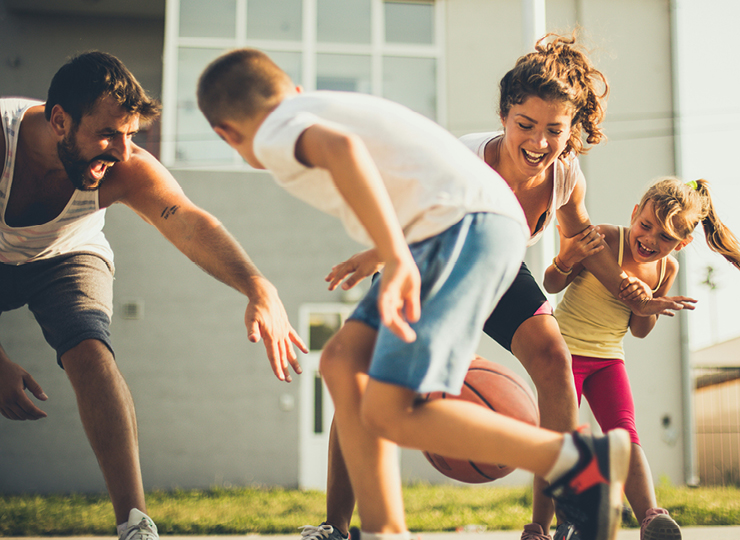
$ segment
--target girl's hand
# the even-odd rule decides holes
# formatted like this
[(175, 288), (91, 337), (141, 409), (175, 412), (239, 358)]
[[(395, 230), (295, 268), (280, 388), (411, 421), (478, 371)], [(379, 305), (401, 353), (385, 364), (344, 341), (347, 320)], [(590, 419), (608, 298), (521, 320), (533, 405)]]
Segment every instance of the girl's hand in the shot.
[(679, 296), (675, 297), (659, 297), (650, 299), (644, 302), (640, 307), (638, 315), (642, 316), (655, 315), (661, 315), (674, 316), (674, 312), (686, 309), (694, 311), (697, 300), (689, 297)]
[(652, 290), (645, 282), (633, 276), (629, 276), (623, 273), (624, 277), (620, 285), (620, 289), (619, 300), (627, 302), (634, 301), (646, 302), (653, 298)]
[(560, 250), (557, 257), (558, 263), (565, 266), (564, 270), (569, 269), (586, 258), (602, 250), (605, 245), (603, 241), (604, 235), (599, 232), (599, 228), (594, 226), (589, 226), (583, 231), (570, 238), (565, 237), (559, 225), (557, 225), (560, 238)]
[(344, 261), (332, 267), (331, 272), (325, 277), (325, 281), (329, 282), (329, 290), (332, 291), (344, 280), (341, 286), (342, 290), (349, 290), (365, 278), (371, 276), (383, 268), (383, 263), (380, 259), (377, 249), (373, 248), (356, 254)]

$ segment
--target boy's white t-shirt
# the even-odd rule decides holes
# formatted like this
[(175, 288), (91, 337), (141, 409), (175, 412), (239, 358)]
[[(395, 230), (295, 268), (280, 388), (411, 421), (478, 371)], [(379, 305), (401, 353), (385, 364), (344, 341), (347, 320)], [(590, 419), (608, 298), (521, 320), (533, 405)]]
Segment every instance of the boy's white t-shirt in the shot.
[[(554, 163), (554, 173), (553, 192), (550, 199), (550, 204), (546, 212), (545, 218), (540, 228), (529, 239), (527, 246), (532, 246), (538, 241), (554, 216), (556, 210), (569, 201), (573, 190), (579, 179), (583, 178), (578, 159), (574, 154), (564, 159), (556, 159)], [(481, 159), (485, 159), (485, 148), (488, 142), (503, 135), (503, 131), (474, 133), (465, 135), (460, 138), (461, 142), (478, 155)]]
[(277, 183), (290, 193), (324, 212), (339, 217), (352, 238), (365, 245), (372, 246), (372, 240), (338, 191), (328, 171), (304, 166), (295, 158), (295, 146), (300, 135), (312, 125), (320, 124), (356, 134), (363, 140), (381, 175), (408, 243), (418, 242), (440, 233), (461, 220), (465, 214), (473, 212), (489, 212), (508, 216), (518, 221), (528, 237), (529, 232), (523, 212), (515, 196), (501, 177), (445, 129), (427, 118), (391, 101), (365, 94), (345, 92), (317, 91), (288, 97), (263, 121), (254, 138), (254, 154), (264, 167), (272, 173)]

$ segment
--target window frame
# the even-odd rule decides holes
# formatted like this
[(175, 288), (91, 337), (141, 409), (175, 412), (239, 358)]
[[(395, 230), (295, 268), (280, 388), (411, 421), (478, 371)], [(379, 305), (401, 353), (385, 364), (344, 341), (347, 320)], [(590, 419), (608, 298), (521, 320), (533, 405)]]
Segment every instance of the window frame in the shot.
[[(180, 38), (179, 33), (179, 18), (180, 0), (167, 0), (166, 4), (163, 73), (161, 132), (161, 161), (166, 167), (193, 170), (253, 170), (234, 151), (231, 163), (215, 164), (192, 164), (176, 160), (177, 140), (177, 89), (179, 48), (184, 47), (224, 50), (247, 46), (269, 51), (296, 52), (301, 54), (301, 69), (303, 81), (299, 82), (307, 92), (315, 89), (319, 54), (369, 55), (371, 59), (371, 95), (382, 96), (383, 84), (382, 60), (386, 56), (424, 58), (436, 59), (436, 122), (445, 127), (447, 123), (446, 99), (445, 26), (446, 0), (433, 0), (434, 39), (432, 44), (384, 43), (385, 26), (383, 6), (384, 0), (371, 0), (371, 43), (365, 44), (319, 43), (316, 34), (317, 0), (302, 0), (302, 39), (298, 41), (284, 41), (246, 38), (247, 0), (236, 0), (236, 38)], [(410, 3), (415, 0), (401, 0)]]

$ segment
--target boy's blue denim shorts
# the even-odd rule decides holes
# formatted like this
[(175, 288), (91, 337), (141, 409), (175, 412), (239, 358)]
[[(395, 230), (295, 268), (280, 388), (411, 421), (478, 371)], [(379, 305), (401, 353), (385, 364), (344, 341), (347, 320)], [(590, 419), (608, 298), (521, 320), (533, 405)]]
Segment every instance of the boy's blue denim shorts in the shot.
[(382, 279), (376, 280), (350, 317), (377, 330), (378, 334), (368, 374), (376, 380), (405, 387), (420, 393), (439, 391), (459, 394), (468, 368), (479, 342), (483, 325), (496, 303), (510, 286), (519, 269), (524, 256), (526, 240), (520, 224), (508, 217), (491, 213), (473, 213), (440, 234), (409, 246), (421, 274), (421, 316), (418, 322), (411, 324), (417, 335), (415, 342), (406, 343), (381, 324), (378, 308), (378, 296)]

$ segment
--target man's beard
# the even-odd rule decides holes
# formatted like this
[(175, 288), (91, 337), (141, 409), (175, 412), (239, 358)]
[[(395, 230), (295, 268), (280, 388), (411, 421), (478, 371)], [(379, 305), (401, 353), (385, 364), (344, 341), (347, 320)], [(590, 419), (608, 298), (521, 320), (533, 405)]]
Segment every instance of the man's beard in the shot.
[(83, 159), (76, 143), (76, 129), (63, 138), (58, 144), (58, 156), (61, 161), (69, 179), (76, 189), (84, 191), (95, 191), (99, 189), (107, 174), (110, 167), (107, 168), (103, 177), (99, 180), (90, 177), (88, 173), (89, 167), (92, 162), (99, 160), (114, 162), (119, 161), (108, 155), (102, 154), (90, 160)]

